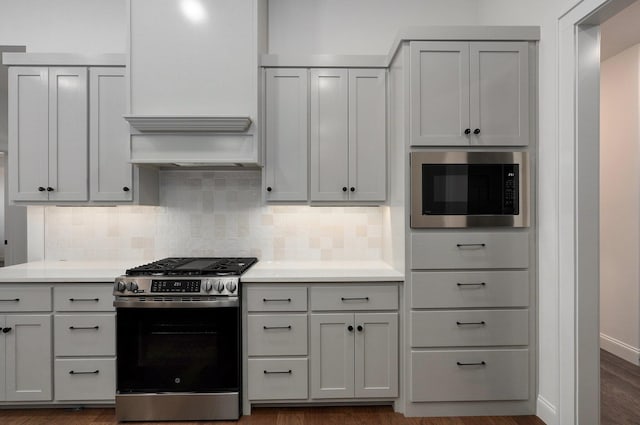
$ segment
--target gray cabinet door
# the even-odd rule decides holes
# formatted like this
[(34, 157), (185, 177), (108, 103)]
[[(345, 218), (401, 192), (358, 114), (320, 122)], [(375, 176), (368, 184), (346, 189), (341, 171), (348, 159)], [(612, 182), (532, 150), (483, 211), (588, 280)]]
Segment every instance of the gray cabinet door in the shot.
[[(0, 336), (0, 401), (5, 401), (6, 399), (6, 351), (6, 338)], [(5, 316), (0, 316), (0, 328), (6, 327)]]
[(465, 134), (465, 130), (470, 128), (469, 113), (469, 42), (412, 42), (410, 48), (410, 66), (411, 138), (410, 142), (412, 146), (427, 145), (469, 145), (469, 135)]
[(87, 69), (79, 67), (71, 68), (49, 68), (49, 172), (48, 187), (50, 201), (88, 201), (88, 122)]
[(266, 148), (265, 181), (266, 201), (306, 201), (308, 197), (308, 81), (306, 69), (266, 69), (265, 124)]
[(355, 313), (355, 397), (396, 397), (398, 393), (398, 313)]
[(124, 68), (102, 67), (93, 67), (89, 69), (90, 78), (89, 89), (90, 119), (89, 123), (90, 169), (90, 198), (95, 201), (131, 201), (133, 197), (133, 190), (138, 188), (132, 188), (132, 166), (130, 162), (130, 138), (128, 124), (122, 117), (126, 111), (126, 84)]
[(9, 73), (8, 122), (9, 152), (9, 199), (17, 201), (47, 201), (49, 192), (38, 188), (46, 189), (48, 185), (48, 167), (49, 149), (48, 145), (49, 131), (48, 98), (49, 94), (48, 85), (49, 72), (47, 67), (10, 67)]
[(314, 314), (310, 315), (311, 325), (311, 338), (310, 342), (311, 352), (311, 399), (339, 398), (352, 398), (354, 394), (354, 313), (330, 314)]
[(472, 134), (470, 142), (474, 145), (527, 145), (529, 137), (529, 90), (528, 51), (526, 42), (471, 42), (470, 47), (470, 110)]
[(349, 164), (349, 199), (356, 201), (384, 201), (386, 197), (386, 71), (382, 69), (350, 69), (348, 73), (349, 77), (349, 118), (349, 146), (348, 150)]
[(310, 109), (311, 113), (310, 118), (311, 170), (310, 176), (311, 184), (311, 201), (339, 201), (348, 200), (348, 71), (344, 69), (312, 69), (310, 73)]
[(6, 401), (47, 401), (52, 399), (51, 383), (52, 379), (51, 330), (51, 315), (11, 315), (5, 317), (5, 326), (12, 329), (4, 334), (6, 359)]

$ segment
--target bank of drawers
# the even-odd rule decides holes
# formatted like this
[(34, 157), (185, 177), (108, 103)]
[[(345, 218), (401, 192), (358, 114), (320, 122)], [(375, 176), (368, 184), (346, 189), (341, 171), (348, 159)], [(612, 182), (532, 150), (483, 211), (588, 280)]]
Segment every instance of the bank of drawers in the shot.
[(55, 363), (54, 367), (55, 381), (55, 399), (62, 401), (112, 401), (115, 395), (115, 314), (112, 302), (112, 287), (108, 285), (77, 284), (54, 286), (54, 343)]
[(414, 402), (525, 400), (529, 397), (529, 379), (530, 364), (529, 341), (530, 313), (529, 236), (527, 230), (480, 232), (467, 229), (458, 231), (414, 232), (411, 236), (411, 277), (412, 287), (410, 324), (411, 364), (410, 400)]
[(248, 379), (248, 399), (253, 400), (306, 400), (308, 396), (308, 353), (307, 288), (292, 286), (279, 287), (267, 285), (263, 287), (247, 287), (247, 308), (249, 313), (247, 321)]

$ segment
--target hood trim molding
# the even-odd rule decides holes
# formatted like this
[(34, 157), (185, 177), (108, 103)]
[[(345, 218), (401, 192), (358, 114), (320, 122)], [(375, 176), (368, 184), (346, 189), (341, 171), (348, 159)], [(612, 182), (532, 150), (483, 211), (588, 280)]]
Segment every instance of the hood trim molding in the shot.
[(246, 116), (215, 116), (193, 115), (171, 116), (173, 115), (124, 115), (123, 117), (132, 127), (141, 132), (165, 133), (172, 132), (214, 132), (237, 133), (245, 132), (250, 128), (252, 121), (250, 117)]

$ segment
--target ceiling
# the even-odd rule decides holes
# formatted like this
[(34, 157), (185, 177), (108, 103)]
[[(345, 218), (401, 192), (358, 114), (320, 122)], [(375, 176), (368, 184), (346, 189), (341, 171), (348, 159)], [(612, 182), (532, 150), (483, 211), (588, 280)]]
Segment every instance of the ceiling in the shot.
[(601, 24), (601, 62), (640, 42), (640, 0), (638, 0)]

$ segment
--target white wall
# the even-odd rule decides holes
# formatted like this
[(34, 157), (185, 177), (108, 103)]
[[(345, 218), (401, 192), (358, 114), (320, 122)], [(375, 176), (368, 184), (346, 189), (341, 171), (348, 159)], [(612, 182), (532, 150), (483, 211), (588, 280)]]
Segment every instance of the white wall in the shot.
[(28, 52), (112, 53), (124, 53), (126, 49), (126, 7), (126, 0), (0, 0), (0, 45), (26, 45)]
[(481, 2), (473, 0), (322, 0), (269, 0), (269, 54), (387, 54), (400, 28), (411, 26), (438, 25), (477, 25), (478, 10)]
[(640, 266), (638, 262), (640, 255), (640, 142), (640, 46), (635, 45), (601, 63), (600, 184), (600, 320), (601, 348), (639, 365), (640, 341)]
[(170, 256), (255, 256), (262, 260), (382, 260), (383, 207), (324, 207), (264, 205), (261, 198), (262, 188), (260, 171), (161, 171), (160, 176), (160, 207), (29, 207), (29, 230), (36, 229), (44, 220), (44, 239), (38, 240), (36, 235), (30, 241), (30, 259), (63, 260), (91, 260), (96, 259), (145, 261)]

